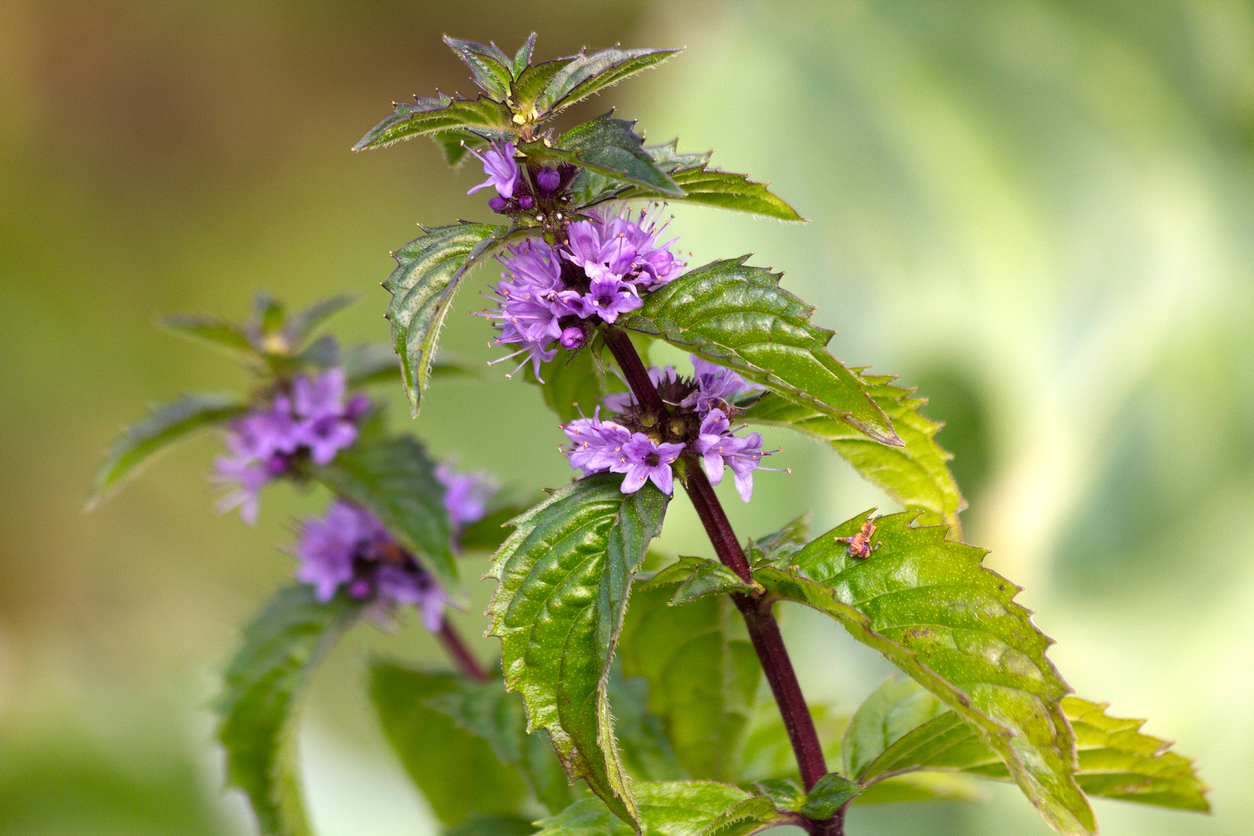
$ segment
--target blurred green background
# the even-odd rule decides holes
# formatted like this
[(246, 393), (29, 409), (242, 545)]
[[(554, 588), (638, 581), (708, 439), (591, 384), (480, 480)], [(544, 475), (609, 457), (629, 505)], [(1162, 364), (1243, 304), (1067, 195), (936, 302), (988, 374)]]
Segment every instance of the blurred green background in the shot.
[[(483, 200), (464, 197), (478, 172), (449, 173), (428, 141), (355, 156), (347, 148), (403, 97), (471, 87), (440, 34), (516, 45), (535, 28), (541, 59), (589, 46), (688, 46), (673, 62), (603, 96), (580, 113), (616, 106), (659, 142), (679, 133), (687, 150), (717, 149), (716, 163), (767, 180), (812, 223), (790, 226), (699, 209), (676, 210), (675, 230), (697, 261), (755, 250), (754, 262), (787, 270), (785, 285), (816, 305), (839, 357), (921, 386), (968, 497), (967, 539), (993, 549), (988, 563), (1027, 587), (1020, 597), (1058, 644), (1051, 655), (1080, 696), (1103, 700), (1200, 760), (1216, 812), (1210, 818), (1096, 801), (1103, 834), (1249, 834), (1254, 809), (1254, 407), (1254, 5), (1220, 0), (1105, 0), (1101, 2), (428, 2), (102, 3), (0, 1), (0, 561), (0, 834), (249, 834), (252, 820), (237, 793), (223, 794), (208, 704), (243, 619), (289, 576), (292, 520), (320, 508), (326, 497), (279, 488), (267, 495), (257, 527), (215, 514), (204, 474), (219, 443), (209, 436), (176, 450), (92, 515), (81, 512), (91, 475), (110, 439), (147, 405), (193, 389), (239, 389), (248, 380), (226, 360), (155, 329), (157, 313), (199, 309), (241, 318), (259, 287), (299, 304), (348, 288), (363, 300), (336, 322), (348, 341), (384, 338), (388, 252), (415, 236), (416, 224), (484, 216)], [(359, 628), (315, 680), (301, 743), (315, 822), (322, 836), (430, 833), (431, 818), (383, 743), (361, 691), (364, 661), (375, 653), (435, 661), (438, 648), (411, 624), (393, 635)], [(555, 422), (525, 383), (501, 381), (496, 368), (482, 380), (438, 380), (415, 428), (438, 451), (527, 486), (568, 480)], [(759, 535), (792, 516), (802, 498), (823, 527), (887, 502), (818, 445), (779, 435), (791, 474), (761, 474), (752, 508), (726, 495), (739, 530)], [(903, 806), (854, 812), (850, 834), (1047, 834), (1044, 824), (1013, 788), (991, 788), (987, 805)], [(884, 663), (805, 612), (787, 622), (806, 693), (850, 711), (888, 671)], [(456, 313), (443, 345), (471, 358), (489, 358), (485, 323)], [(691, 552), (703, 548), (697, 520), (681, 499), (670, 516), (666, 547)], [(488, 583), (475, 583), (475, 605), (458, 623), (477, 635)], [(477, 309), (486, 269), (460, 299), (461, 311)], [(393, 421), (409, 422), (394, 392)]]

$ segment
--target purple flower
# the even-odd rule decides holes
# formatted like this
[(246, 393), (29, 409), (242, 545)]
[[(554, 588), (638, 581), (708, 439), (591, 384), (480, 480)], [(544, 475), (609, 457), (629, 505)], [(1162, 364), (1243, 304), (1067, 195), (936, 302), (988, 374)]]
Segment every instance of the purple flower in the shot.
[(435, 469), (435, 477), (446, 489), (443, 502), (452, 524), (455, 552), (460, 550), (459, 538), (461, 532), (466, 525), (479, 521), (486, 515), (487, 502), (499, 488), (499, 484), (487, 474), (482, 472), (458, 472), (448, 463), (442, 463)]
[(761, 434), (754, 432), (743, 438), (733, 435), (728, 419), (722, 409), (710, 409), (702, 422), (697, 439), (691, 443), (694, 451), (701, 455), (703, 466), (712, 484), (719, 485), (724, 475), (724, 466), (731, 467), (737, 490), (744, 502), (749, 502), (752, 494), (752, 471), (757, 468), (763, 455)]
[(691, 355), (697, 389), (681, 401), (680, 406), (697, 410), (699, 415), (704, 416), (718, 406), (729, 402), (738, 395), (750, 391), (763, 389), (759, 385), (749, 383), (731, 370), (707, 361), (695, 355)]
[(619, 314), (638, 309), (643, 305), (633, 286), (620, 280), (617, 276), (602, 268), (594, 267), (595, 274), (591, 279), (589, 291), (581, 297), (579, 315), (584, 319), (595, 315), (610, 323), (615, 322)]
[[(633, 392), (612, 393), (602, 397), (602, 404), (610, 411), (621, 413), (631, 406), (635, 406), (636, 402)], [(660, 367), (652, 366), (647, 371), (650, 380), (655, 387), (660, 387), (665, 383), (674, 383), (678, 378), (677, 370), (672, 366)]]
[(298, 561), (297, 580), (313, 585), (318, 601), (329, 601), (342, 586), (350, 597), (361, 600), (372, 598), (384, 605), (409, 604), (420, 608), (424, 625), (433, 632), (440, 630), (447, 598), (433, 580), (384, 528), (373, 515), (342, 500), (335, 500), (322, 518), (308, 518), (301, 527), (299, 540), (294, 551)]
[(660, 490), (669, 495), (673, 492), (673, 482), (672, 465), (684, 451), (684, 445), (675, 443), (660, 443), (646, 434), (637, 432), (632, 434), (630, 441), (622, 447), (623, 461), (610, 468), (611, 472), (621, 472), (625, 474), (621, 489), (623, 493), (633, 493), (642, 488), (646, 481), (652, 481)]
[(559, 188), (561, 181), (561, 177), (559, 172), (555, 168), (546, 166), (541, 169), (536, 177), (536, 182), (542, 194), (552, 194)]
[(484, 316), (501, 321), (501, 333), (496, 340), (496, 345), (511, 344), (521, 346), (518, 350), (495, 362), (526, 352), (527, 356), (520, 364), (519, 369), (530, 359), (538, 378), (540, 364), (553, 358), (558, 350), (551, 345), (563, 334), (558, 318), (569, 313), (568, 307), (557, 298), (562, 288), (560, 259), (556, 251), (541, 239), (531, 239), (519, 245), (509, 247), (509, 254), (497, 259), (507, 268), (495, 288), (497, 308), (486, 312)]
[(315, 378), (300, 376), (293, 381), (290, 395), (279, 395), (267, 406), (234, 421), (227, 427), (226, 442), (230, 455), (215, 460), (213, 482), (235, 485), (219, 502), (219, 509), (224, 512), (239, 506), (243, 519), (250, 524), (256, 523), (260, 491), (269, 482), (288, 472), (293, 456), (306, 449), (314, 465), (330, 464), (338, 451), (354, 443), (358, 435), (356, 423), (370, 408), (369, 399), (359, 395), (344, 404), (346, 382), (343, 371), (333, 367)]
[(623, 209), (620, 214), (597, 214), (597, 221), (580, 221), (570, 224), (566, 257), (592, 277), (594, 267), (601, 267), (641, 289), (655, 289), (675, 278), (684, 266), (668, 249), (675, 240), (659, 245), (655, 242), (665, 228), (656, 226), (658, 212), (641, 211), (634, 222), (629, 210)]
[(614, 467), (625, 462), (623, 448), (632, 438), (632, 432), (622, 425), (609, 421), (601, 421), (599, 415), (601, 407), (597, 407), (592, 418), (578, 419), (563, 427), (563, 431), (572, 443), (572, 448), (566, 452), (572, 468), (582, 470), (587, 474), (610, 471)]
[(494, 143), (481, 154), (473, 149), (467, 150), (483, 162), (485, 172), (488, 176), (487, 180), (471, 189), (467, 194), (471, 194), (490, 185), (494, 187), (501, 198), (513, 198), (519, 179), (519, 169), (514, 157), (516, 149), (514, 142)]

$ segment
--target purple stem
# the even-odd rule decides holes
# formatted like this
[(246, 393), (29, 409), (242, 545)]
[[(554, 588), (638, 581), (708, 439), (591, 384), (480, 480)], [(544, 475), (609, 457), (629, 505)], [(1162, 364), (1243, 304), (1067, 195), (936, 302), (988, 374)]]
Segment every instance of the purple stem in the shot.
[[(732, 599), (744, 618), (749, 635), (777, 703), (807, 792), (828, 772), (818, 735), (768, 600), (733, 594)], [(751, 568), (727, 517), (707, 477), (693, 457), (687, 459), (685, 487), (719, 559), (747, 583), (753, 582)], [(616, 328), (605, 328), (605, 339), (637, 401), (656, 413), (661, 421), (669, 414), (663, 401), (649, 377), (642, 361), (626, 333)], [(812, 834), (824, 836), (843, 836), (844, 807), (833, 818), (822, 821), (813, 821), (809, 829)]]

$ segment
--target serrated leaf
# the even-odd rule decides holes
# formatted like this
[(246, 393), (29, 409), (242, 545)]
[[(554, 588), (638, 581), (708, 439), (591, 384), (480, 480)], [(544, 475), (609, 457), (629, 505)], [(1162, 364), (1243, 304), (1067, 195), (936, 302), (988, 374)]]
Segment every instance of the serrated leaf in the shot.
[[(1205, 786), (1197, 777), (1193, 761), (1169, 751), (1170, 743), (1139, 732), (1144, 721), (1113, 718), (1104, 713), (1106, 705), (1066, 696), (1061, 703), (1076, 735), (1079, 764), (1076, 780), (1086, 794), (1195, 811), (1209, 811)], [(864, 705), (877, 704), (870, 712), (894, 714), (896, 722), (885, 725), (879, 753), (869, 764), (861, 765), (859, 781), (866, 784), (919, 770), (958, 770), (981, 777), (1009, 780), (1010, 772), (998, 756), (983, 742), (975, 729), (911, 679), (894, 679), (881, 686)]]
[(715, 261), (678, 277), (645, 297), (642, 308), (617, 320), (621, 327), (665, 339), (707, 360), (732, 369), (753, 382), (766, 386), (791, 402), (808, 406), (830, 417), (847, 422), (877, 442), (893, 445), (902, 444), (889, 420), (862, 387), (861, 380), (826, 351), (832, 332), (809, 323), (813, 308), (779, 286), (779, 275), (743, 264), (748, 256), (733, 260)]
[(587, 55), (581, 51), (578, 55), (562, 60), (561, 65), (553, 71), (546, 85), (532, 100), (528, 97), (531, 88), (516, 91), (522, 113), (532, 108), (543, 117), (569, 106), (629, 76), (662, 63), (681, 49), (638, 49), (626, 50), (610, 48)]
[(234, 396), (209, 394), (191, 394), (171, 403), (152, 408), (147, 418), (131, 426), (111, 446), (93, 481), (93, 488), (87, 505), (89, 509), (95, 506), (126, 478), (137, 473), (156, 454), (175, 442), (200, 429), (229, 420), (245, 413), (249, 407)]
[(326, 319), (357, 301), (358, 297), (354, 294), (343, 294), (319, 301), (297, 315), (286, 323), (283, 329), (283, 334), (288, 344), (294, 348), (304, 342)]
[(612, 180), (647, 187), (668, 197), (683, 197), (684, 191), (677, 186), (669, 174), (657, 165), (643, 146), (643, 139), (633, 131), (634, 122), (612, 118), (612, 114), (606, 114), (565, 132), (550, 146), (541, 141), (518, 144), (518, 152), (544, 162), (565, 162), (590, 170)]
[(927, 400), (911, 396), (914, 391), (890, 385), (891, 377), (861, 376), (863, 384), (879, 408), (890, 418), (904, 446), (890, 447), (872, 442), (845, 423), (807, 406), (771, 393), (766, 394), (742, 414), (744, 420), (757, 424), (786, 427), (827, 442), (868, 481), (908, 508), (918, 508), (928, 512), (924, 523), (945, 523), (951, 527), (953, 539), (962, 539), (959, 512), (967, 506), (947, 463), (953, 457), (937, 443), (935, 437), (942, 426), (921, 415), (918, 410)]
[(789, 568), (760, 567), (754, 575), (772, 594), (811, 606), (840, 622), (854, 638), (874, 648), (961, 715), (1009, 766), (1017, 783), (1054, 829), (1067, 834), (1091, 834), (1095, 827), (1091, 811), (1075, 780), (1075, 739), (1059, 702), (1069, 689), (1044, 654), (1051, 641), (1032, 625), (1028, 611), (1012, 601), (1019, 588), (980, 564), (985, 551), (944, 539), (945, 529), (939, 527), (911, 528), (914, 512), (876, 518), (870, 558), (854, 557), (837, 538), (854, 536), (865, 520), (858, 516), (815, 540), (793, 559)]
[(803, 806), (798, 811), (807, 817), (816, 820), (825, 820), (834, 816), (841, 807), (856, 797), (861, 791), (860, 787), (838, 774), (829, 773), (818, 780), (806, 796)]
[[(635, 788), (640, 812), (643, 836), (745, 836), (782, 824), (797, 823), (798, 816), (778, 813), (768, 799), (752, 795), (736, 787), (709, 781), (684, 781), (659, 783), (641, 782)], [(539, 836), (627, 836), (633, 832), (630, 826), (611, 815), (606, 806), (596, 799), (582, 799), (554, 816), (540, 822)]]
[(252, 366), (259, 361), (261, 352), (253, 334), (239, 326), (216, 317), (198, 314), (167, 314), (158, 318), (158, 324), (180, 336), (197, 341), (206, 343)]
[(441, 93), (433, 97), (415, 97), (415, 104), (400, 103), (394, 104), (394, 112), (376, 125), (352, 147), (357, 151), (384, 147), (401, 140), (445, 131), (468, 131), (490, 138), (511, 138), (513, 129), (511, 111), (506, 105), (483, 96), (473, 100)]
[(681, 198), (642, 187), (632, 187), (598, 199), (634, 200), (639, 199), (661, 199), (700, 204), (771, 217), (786, 221), (802, 222), (806, 220), (788, 204), (770, 191), (765, 184), (750, 180), (747, 175), (702, 167), (673, 170), (671, 177), (684, 194)]
[(677, 171), (681, 169), (700, 168), (706, 166), (712, 157), (713, 151), (692, 153), (678, 153), (678, 137), (665, 144), (654, 146), (647, 146), (645, 149), (658, 164), (669, 171)]
[(513, 61), (494, 44), (485, 45), (469, 41), (444, 36), (443, 40), (467, 65), (476, 84), (497, 101), (503, 102), (509, 97), (513, 76), (512, 71)]
[(394, 350), (402, 359), (403, 378), (413, 414), (417, 416), (422, 392), (428, 383), (440, 330), (462, 278), (479, 261), (519, 231), (503, 225), (463, 223), (426, 230), (425, 234), (394, 253), (398, 266), (382, 285), (393, 295), (386, 314), (391, 323)]
[[(453, 697), (472, 698), (484, 689), (452, 673), (434, 673), (403, 668), (392, 664), (374, 664), (370, 672), (370, 696), (386, 736), (409, 775), (423, 793), (441, 823), (449, 827), (464, 823), (471, 814), (508, 815), (520, 813), (527, 789), (522, 776), (513, 766), (522, 756), (515, 752), (513, 761), (506, 761), (491, 743), (482, 729), (469, 730), (445, 709), (437, 708), (439, 699)], [(502, 728), (491, 728), (492, 723), (484, 721), (489, 736), (508, 738), (517, 747), (525, 736), (521, 707), (517, 705), (517, 723), (509, 728), (510, 717), (499, 718)]]
[(545, 728), (571, 779), (581, 777), (625, 821), (635, 820), (635, 806), (615, 741), (606, 689), (612, 654), (621, 628), (633, 574), (645, 556), (649, 541), (659, 534), (668, 498), (649, 483), (634, 494), (622, 494), (620, 476), (604, 473), (579, 480), (512, 521), (515, 530), (497, 552), (488, 576), (500, 582), (487, 612), (491, 620), (489, 634), (501, 638), (505, 681), (509, 688), (522, 694), (528, 710), (529, 728)]
[(694, 778), (738, 780), (744, 749), (762, 671), (740, 617), (728, 597), (706, 598), (676, 608), (668, 605), (678, 580), (659, 576), (636, 590), (626, 617), (620, 642), (624, 674), (643, 677), (649, 681), (649, 710), (660, 717), (669, 740), (685, 769)]
[(227, 667), (223, 692), (214, 706), (221, 719), (217, 735), (226, 750), (227, 781), (247, 793), (263, 834), (279, 836), (302, 836), (308, 833), (295, 778), (285, 770), (292, 757), (289, 748), (294, 742), (294, 710), (309, 675), (335, 640), (351, 625), (360, 613), (363, 605), (341, 595), (325, 603), (318, 601), (311, 586), (301, 584), (282, 590), (244, 630), (244, 643)]
[(340, 496), (374, 514), (390, 534), (430, 572), (445, 591), (455, 598), (461, 596), (458, 569), (451, 547), (451, 524), (443, 502), (445, 488), (434, 476), (435, 465), (422, 445), (411, 437), (385, 437), (376, 439), (359, 439), (357, 443), (339, 452), (330, 464), (312, 469), (314, 477)]

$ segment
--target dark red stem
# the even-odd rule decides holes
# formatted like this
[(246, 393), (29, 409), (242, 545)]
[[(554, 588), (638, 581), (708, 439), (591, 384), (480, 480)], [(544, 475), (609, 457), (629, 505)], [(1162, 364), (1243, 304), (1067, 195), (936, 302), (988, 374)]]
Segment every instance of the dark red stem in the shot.
[[(769, 601), (736, 594), (731, 597), (744, 618), (749, 635), (777, 703), (807, 791), (828, 771), (818, 736)], [(727, 517), (708, 479), (694, 457), (687, 457), (685, 487), (719, 559), (747, 583), (752, 583), (751, 568)], [(665, 419), (668, 411), (627, 334), (619, 329), (606, 328), (605, 339), (637, 401)], [(831, 819), (813, 822), (809, 832), (823, 836), (843, 836), (843, 808)]]
[(445, 616), (440, 630), (437, 635), (446, 650), (467, 677), (480, 683), (486, 683), (491, 681), (492, 677), (470, 652), (457, 632), (453, 628), (449, 619)]

